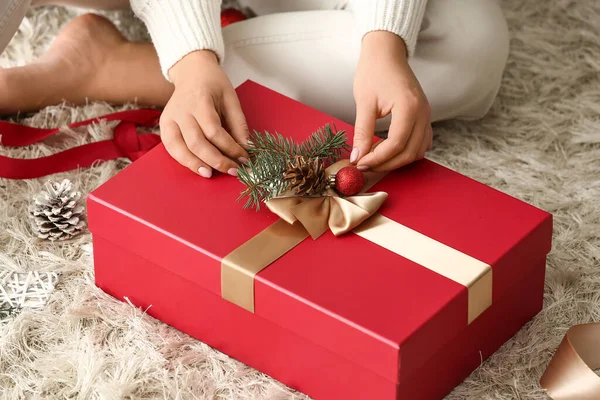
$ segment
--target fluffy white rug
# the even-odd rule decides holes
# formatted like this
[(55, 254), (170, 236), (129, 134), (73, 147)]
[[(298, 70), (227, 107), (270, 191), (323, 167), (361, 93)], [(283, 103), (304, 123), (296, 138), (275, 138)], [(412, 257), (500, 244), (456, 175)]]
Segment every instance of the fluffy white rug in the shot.
[[(549, 257), (544, 310), (448, 397), (452, 399), (546, 399), (538, 386), (539, 377), (569, 325), (600, 320), (600, 125), (600, 34), (596, 28), (600, 15), (600, 2), (593, 0), (559, 0), (535, 1), (507, 0), (503, 4), (512, 32), (512, 49), (501, 92), (492, 111), (482, 122), (448, 122), (435, 127), (435, 145), (429, 157), (476, 179), (555, 214), (554, 248)], [(32, 195), (41, 189), (44, 179), (27, 181), (0, 180), (0, 269), (18, 272), (60, 272), (61, 279), (45, 310), (25, 311), (0, 324), (0, 397), (9, 399), (30, 398), (74, 398), (81, 399), (164, 398), (298, 399), (305, 398), (275, 381), (146, 316), (138, 310), (109, 298), (94, 287), (90, 240), (88, 233), (69, 244), (36, 243), (30, 234), (26, 211)], [(42, 53), (60, 27), (74, 15), (73, 11), (48, 7), (31, 13), (9, 48), (0, 58), (0, 67), (26, 63)], [(110, 136), (109, 126), (102, 126), (82, 132), (64, 134), (57, 140), (19, 150), (0, 149), (0, 154), (16, 157), (34, 157), (50, 154), (60, 149)], [(37, 126), (54, 126), (116, 110), (103, 103), (77, 108), (57, 105), (20, 121)], [(71, 178), (82, 192), (87, 193), (116, 173), (126, 163), (115, 160), (90, 169), (56, 176)], [(144, 39), (144, 28), (128, 14), (112, 14), (113, 18), (130, 38)]]

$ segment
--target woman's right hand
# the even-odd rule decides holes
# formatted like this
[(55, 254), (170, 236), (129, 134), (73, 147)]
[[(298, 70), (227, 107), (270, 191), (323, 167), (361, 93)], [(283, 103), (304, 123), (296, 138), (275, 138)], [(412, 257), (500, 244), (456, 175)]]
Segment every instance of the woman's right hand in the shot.
[(203, 177), (210, 178), (214, 170), (236, 176), (239, 163), (247, 163), (248, 155), (245, 149), (249, 133), (247, 124), (235, 91), (229, 79), (220, 66), (214, 52), (207, 50), (200, 50), (187, 55), (169, 70), (169, 75), (175, 86), (174, 92), (163, 112), (160, 122), (161, 138), (169, 154), (181, 164)]

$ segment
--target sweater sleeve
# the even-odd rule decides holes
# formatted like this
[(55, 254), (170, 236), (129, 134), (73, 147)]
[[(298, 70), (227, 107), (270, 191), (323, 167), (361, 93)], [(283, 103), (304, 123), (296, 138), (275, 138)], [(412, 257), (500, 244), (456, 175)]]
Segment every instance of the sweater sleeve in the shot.
[(353, 11), (358, 21), (359, 27), (363, 36), (368, 32), (381, 30), (391, 32), (401, 37), (405, 42), (409, 56), (413, 55), (415, 50), (418, 36), (423, 19), (427, 2), (427, 0), (351, 0)]
[(131, 5), (134, 12), (147, 26), (158, 55), (162, 71), (166, 79), (170, 81), (168, 73), (169, 69), (185, 56), (193, 51), (202, 50), (213, 50), (221, 62), (224, 57), (224, 45), (221, 30), (220, 18), (221, 0), (131, 0)]

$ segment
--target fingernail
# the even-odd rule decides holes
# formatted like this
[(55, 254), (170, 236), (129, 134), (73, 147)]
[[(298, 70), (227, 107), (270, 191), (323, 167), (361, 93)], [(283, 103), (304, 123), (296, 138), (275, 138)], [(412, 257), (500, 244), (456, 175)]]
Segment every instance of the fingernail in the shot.
[(238, 161), (242, 164), (246, 164), (248, 163), (248, 159), (244, 157), (240, 157), (239, 159), (238, 157)]
[(362, 165), (364, 166), (359, 166), (356, 168), (360, 171), (365, 172), (369, 170), (370, 168), (367, 166)]
[(232, 176), (237, 177), (238, 173), (238, 169), (236, 168), (231, 168), (227, 171), (228, 173), (228, 174)]
[(350, 157), (350, 162), (353, 163), (358, 159), (359, 155), (359, 149), (355, 147), (352, 151)]
[(212, 174), (212, 171), (209, 169), (205, 167), (200, 167), (198, 170), (198, 172), (202, 177), (207, 178), (211, 178)]

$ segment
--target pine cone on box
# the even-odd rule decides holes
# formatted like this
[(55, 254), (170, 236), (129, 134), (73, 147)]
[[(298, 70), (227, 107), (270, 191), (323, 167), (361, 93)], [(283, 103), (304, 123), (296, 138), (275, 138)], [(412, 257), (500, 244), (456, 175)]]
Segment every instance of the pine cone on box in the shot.
[(313, 196), (320, 195), (324, 192), (328, 185), (328, 179), (325, 173), (325, 167), (323, 161), (317, 158), (311, 159), (301, 156), (297, 156), (287, 162), (287, 168), (284, 174), (284, 180), (289, 184), (289, 188), (293, 190), (298, 196)]
[(33, 228), (36, 234), (39, 238), (53, 241), (60, 241), (69, 239), (81, 233), (86, 225), (83, 213), (84, 207), (78, 203), (82, 193), (72, 190), (72, 183), (66, 179), (59, 183), (53, 182), (48, 182), (46, 186), (46, 191), (42, 191), (38, 195), (34, 197), (34, 203), (31, 208), (30, 213), (33, 223)]

